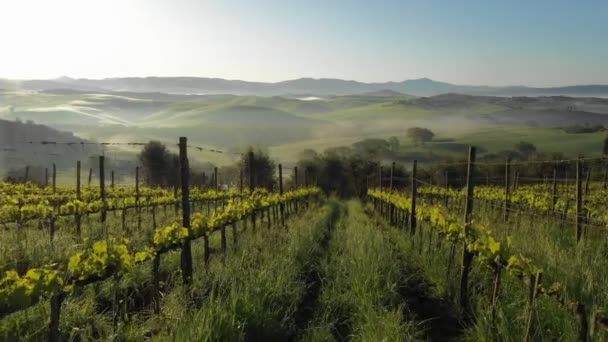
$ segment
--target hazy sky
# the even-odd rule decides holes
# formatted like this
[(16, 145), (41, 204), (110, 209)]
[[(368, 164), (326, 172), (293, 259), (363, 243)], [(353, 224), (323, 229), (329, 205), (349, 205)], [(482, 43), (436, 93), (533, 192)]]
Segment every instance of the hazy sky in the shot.
[(52, 78), (64, 75), (75, 77), (98, 78), (122, 76), (199, 76), (260, 81), (277, 81), (302, 77), (322, 77), (352, 79), (362, 81), (395, 81), (425, 77), (455, 83), (471, 84), (544, 86), (589, 83), (608, 84), (608, 0), (587, 1), (561, 0), (466, 0), (420, 1), (256, 0), (0, 0), (0, 78)]

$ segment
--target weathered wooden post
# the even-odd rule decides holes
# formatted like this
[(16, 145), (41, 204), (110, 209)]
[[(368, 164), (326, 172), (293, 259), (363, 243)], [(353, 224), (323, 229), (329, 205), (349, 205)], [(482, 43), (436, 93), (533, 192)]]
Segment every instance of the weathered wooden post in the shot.
[[(378, 171), (378, 188), (381, 193), (382, 191), (382, 166), (379, 166)], [(383, 216), (384, 212), (384, 204), (382, 200), (380, 202), (379, 200), (380, 215)]]
[(582, 236), (582, 224), (583, 226), (582, 217), (583, 213), (582, 212), (582, 179), (581, 175), (582, 171), (582, 162), (579, 156), (576, 163), (576, 238), (577, 242), (581, 240)]
[(555, 215), (555, 212), (557, 200), (557, 169), (555, 166), (553, 169), (552, 188), (552, 204), (551, 209), (554, 213), (552, 214)]
[(50, 300), (50, 315), (49, 336), (48, 340), (51, 342), (59, 342), (61, 339), (59, 328), (60, 326), (60, 317), (61, 307), (63, 300), (65, 296), (63, 293), (59, 293), (53, 295)]
[[(253, 193), (255, 188), (254, 180), (255, 178), (254, 163), (254, 153), (251, 149), (248, 156), (249, 162), (249, 183), (250, 197)], [(251, 216), (252, 227), (255, 231), (256, 225), (256, 212), (254, 209)]]
[(506, 222), (508, 221), (510, 206), (510, 158), (507, 158), (507, 160), (505, 166), (505, 188), (504, 209), (504, 221)]
[[(392, 194), (393, 188), (393, 182), (395, 167), (395, 162), (393, 161), (391, 165), (390, 173), (389, 190)], [(394, 206), (393, 204), (389, 204), (389, 220), (390, 224), (394, 224)]]
[[(181, 266), (183, 281), (184, 284), (189, 285), (192, 279), (192, 264), (191, 241), (192, 234), (190, 222), (189, 190), (189, 163), (187, 153), (187, 137), (179, 137), (179, 155), (181, 182), (182, 221), (182, 226), (188, 230), (188, 236), (184, 241), (182, 246), (181, 261)], [(205, 259), (207, 259), (208, 248), (205, 245)]]
[[(278, 164), (279, 178), (279, 193), (282, 198), (284, 192), (283, 187), (283, 181), (282, 164)], [(285, 227), (284, 214), (284, 204), (281, 199), (280, 206), (280, 211), (281, 225)]]
[[(81, 162), (77, 160), (76, 171), (76, 196), (79, 201), (81, 198)], [(79, 235), (81, 231), (81, 213), (80, 211), (81, 207), (79, 206), (77, 211), (75, 215), (76, 226), (76, 230)]]
[(54, 162), (52, 165), (52, 191), (54, 195), (56, 192), (56, 165)]
[[(468, 292), (469, 275), (472, 267), (472, 263), (474, 254), (467, 250), (467, 243), (466, 240), (463, 244), (463, 253), (460, 284), (460, 306), (463, 312), (465, 319), (471, 319), (471, 310), (469, 300), (469, 290)], [(470, 146), (468, 159), (467, 170), (466, 200), (465, 205), (464, 221), (465, 239), (470, 229), (473, 206), (474, 184), (473, 178), (476, 151), (474, 146)]]
[(101, 220), (102, 224), (105, 224), (106, 218), (106, 204), (105, 181), (105, 158), (102, 154), (102, 156), (99, 156), (99, 170), (100, 192), (100, 196), (102, 205), (101, 206)]
[(603, 189), (607, 189), (608, 187), (608, 158), (607, 160), (605, 155), (604, 158), (604, 167), (603, 184)]
[(140, 190), (139, 186), (140, 182), (139, 175), (140, 174), (139, 169), (140, 171), (139, 166), (136, 166), (135, 171), (135, 189), (136, 195), (135, 193), (136, 198), (135, 202), (137, 215), (137, 228), (139, 232), (141, 229), (141, 215), (140, 194)]
[(417, 221), (416, 212), (417, 188), (417, 160), (413, 160), (412, 172), (411, 189), (411, 193), (412, 199), (411, 197), (410, 216), (410, 231), (413, 238), (416, 232)]

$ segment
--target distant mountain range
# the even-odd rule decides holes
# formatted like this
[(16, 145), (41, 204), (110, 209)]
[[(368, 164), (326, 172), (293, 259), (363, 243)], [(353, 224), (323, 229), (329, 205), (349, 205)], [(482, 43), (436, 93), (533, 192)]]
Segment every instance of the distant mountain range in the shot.
[(366, 83), (348, 80), (303, 78), (273, 83), (253, 82), (215, 78), (191, 77), (165, 77), (86, 79), (75, 79), (67, 77), (48, 80), (14, 80), (0, 79), (0, 89), (16, 89), (44, 91), (63, 89), (75, 91), (98, 92), (135, 92), (202, 95), (211, 94), (222, 94), (268, 96), (302, 95), (315, 96), (348, 95), (375, 93), (384, 95), (398, 93), (416, 96), (431, 96), (449, 93), (490, 96), (564, 96), (587, 97), (608, 97), (608, 85), (580, 85), (546, 88), (537, 88), (522, 86), (512, 86), (502, 87), (459, 85), (436, 81), (427, 78), (407, 80), (400, 82)]

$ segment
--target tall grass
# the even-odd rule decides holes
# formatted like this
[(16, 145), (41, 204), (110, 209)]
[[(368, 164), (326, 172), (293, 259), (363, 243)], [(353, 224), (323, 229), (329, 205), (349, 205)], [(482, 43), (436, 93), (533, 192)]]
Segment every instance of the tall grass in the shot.
[(400, 251), (392, 247), (388, 237), (365, 215), (359, 202), (351, 201), (346, 204), (344, 216), (337, 226), (329, 245), (327, 257), (322, 266), (322, 272), (325, 278), (319, 300), (319, 304), (313, 324), (308, 328), (303, 340), (308, 341), (345, 340), (368, 341), (413, 341), (421, 336), (415, 323), (405, 317), (405, 300), (401, 293), (401, 285), (405, 283), (405, 260), (400, 255)]

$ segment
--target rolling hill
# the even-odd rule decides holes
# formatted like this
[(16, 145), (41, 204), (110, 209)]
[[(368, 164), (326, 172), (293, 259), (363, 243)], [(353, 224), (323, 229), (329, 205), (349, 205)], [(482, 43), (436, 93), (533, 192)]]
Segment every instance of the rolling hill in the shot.
[[(64, 88), (44, 91), (0, 90), (0, 119), (25, 121), (29, 120), (58, 129), (75, 132), (78, 136), (105, 141), (146, 141), (152, 139), (173, 143), (180, 136), (188, 136), (192, 143), (222, 149), (228, 149), (250, 144), (261, 144), (292, 159), (298, 153), (295, 149), (313, 145), (318, 148), (348, 144), (367, 137), (404, 137), (407, 127), (418, 126), (430, 128), (439, 136), (450, 138), (481, 133), (488, 131), (509, 132), (519, 129), (557, 130), (562, 126), (608, 125), (608, 99), (597, 98), (556, 96), (522, 97), (483, 96), (449, 93), (426, 97), (416, 97), (387, 89), (358, 94), (313, 96), (309, 95), (262, 96), (170, 94), (154, 92), (118, 91), (89, 91)], [(462, 148), (452, 144), (437, 144), (440, 149)], [(546, 136), (563, 136), (560, 132)], [(205, 154), (202, 158), (214, 158)]]
[(135, 77), (121, 78), (91, 79), (75, 79), (67, 77), (62, 77), (57, 79), (47, 80), (0, 80), (0, 88), (42, 91), (53, 89), (68, 89), (93, 92), (137, 92), (177, 94), (199, 94), (203, 95), (218, 94), (250, 95), (257, 96), (281, 96), (297, 94), (305, 94), (317, 96), (342, 95), (351, 95), (389, 91), (416, 96), (431, 96), (448, 93), (458, 93), (472, 95), (497, 96), (549, 96), (608, 97), (608, 85), (578, 85), (548, 88), (537, 88), (521, 86), (513, 86), (499, 87), (460, 85), (437, 81), (425, 78), (397, 82), (367, 83), (349, 80), (303, 78), (272, 83), (231, 80), (216, 78), (194, 77), (151, 77), (139, 78)]

